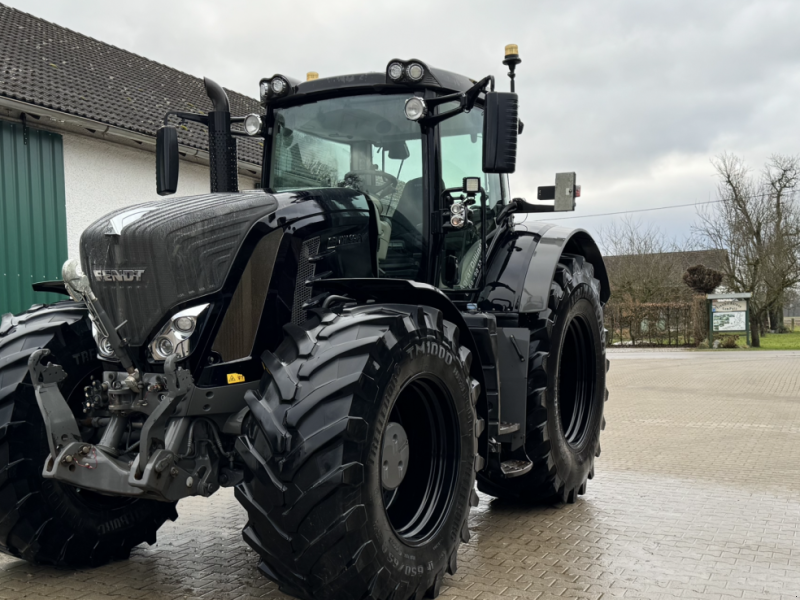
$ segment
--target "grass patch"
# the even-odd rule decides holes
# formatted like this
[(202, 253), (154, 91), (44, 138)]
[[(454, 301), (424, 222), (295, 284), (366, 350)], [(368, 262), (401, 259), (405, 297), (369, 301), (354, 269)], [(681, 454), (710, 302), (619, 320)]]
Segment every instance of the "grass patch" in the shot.
[(767, 334), (760, 339), (761, 349), (770, 350), (800, 350), (800, 329), (795, 328), (795, 331), (782, 334)]

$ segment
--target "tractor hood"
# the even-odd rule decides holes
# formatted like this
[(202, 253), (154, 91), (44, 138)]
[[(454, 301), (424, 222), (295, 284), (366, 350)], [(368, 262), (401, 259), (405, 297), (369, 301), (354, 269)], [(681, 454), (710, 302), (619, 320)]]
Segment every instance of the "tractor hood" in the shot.
[(81, 237), (81, 261), (84, 272), (89, 276), (94, 293), (113, 321), (118, 324), (126, 322), (121, 332), (132, 346), (141, 346), (147, 342), (147, 337), (170, 309), (220, 290), (242, 243), (255, 222), (274, 212), (280, 204), (275, 196), (261, 191), (242, 193), (211, 194), (152, 202), (124, 208), (105, 216), (88, 227)]

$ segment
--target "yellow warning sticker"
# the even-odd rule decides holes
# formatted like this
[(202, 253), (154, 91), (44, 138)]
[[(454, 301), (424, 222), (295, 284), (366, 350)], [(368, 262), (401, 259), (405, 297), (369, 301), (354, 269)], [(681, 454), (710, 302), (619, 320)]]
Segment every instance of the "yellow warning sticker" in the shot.
[(241, 383), (245, 381), (245, 377), (241, 374), (235, 373), (228, 373), (227, 376), (227, 383), (230, 384)]

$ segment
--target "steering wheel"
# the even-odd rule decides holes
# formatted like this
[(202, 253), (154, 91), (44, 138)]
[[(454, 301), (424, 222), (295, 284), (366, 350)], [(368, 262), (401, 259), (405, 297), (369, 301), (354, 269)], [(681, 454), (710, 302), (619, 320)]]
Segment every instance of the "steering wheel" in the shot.
[[(345, 176), (345, 181), (348, 185), (375, 196), (379, 198), (383, 198), (393, 192), (397, 185), (398, 181), (396, 177), (384, 171), (376, 170), (357, 170), (348, 172)], [(379, 178), (383, 183), (378, 183)]]

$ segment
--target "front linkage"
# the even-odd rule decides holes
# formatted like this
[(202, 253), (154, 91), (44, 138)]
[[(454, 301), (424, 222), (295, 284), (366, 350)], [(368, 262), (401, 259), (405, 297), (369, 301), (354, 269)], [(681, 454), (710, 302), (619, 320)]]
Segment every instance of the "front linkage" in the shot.
[[(57, 385), (68, 376), (59, 365), (43, 361), (51, 354), (48, 349), (39, 349), (31, 355), (28, 365), (38, 404), (45, 422), (50, 452), (42, 476), (101, 493), (120, 496), (143, 497), (170, 502), (192, 495), (209, 496), (223, 484), (232, 485), (241, 480), (241, 473), (234, 469), (232, 452), (225, 450), (213, 424), (203, 420), (197, 421), (208, 427), (218, 456), (227, 459), (230, 468), (223, 468), (224, 477), (218, 477), (218, 460), (201, 447), (194, 452), (194, 421), (190, 418), (175, 418), (178, 406), (192, 395), (195, 388), (189, 371), (175, 366), (175, 356), (166, 362), (164, 375), (146, 374), (140, 383), (125, 373), (106, 371), (102, 383), (96, 381), (87, 392), (88, 403), (95, 409), (106, 410), (111, 416), (96, 417), (105, 428), (102, 438), (95, 444), (84, 442), (73, 414)], [(124, 449), (119, 449), (127, 430), (137, 415), (145, 416), (146, 421), (135, 425), (140, 430), (139, 441)], [(138, 448), (138, 453), (132, 461), (123, 458)], [(188, 447), (185, 453), (181, 451), (188, 432)]]
[[(193, 495), (209, 496), (222, 485), (232, 486), (242, 480), (243, 472), (235, 468), (233, 451), (225, 448), (216, 423), (204, 418), (188, 416), (196, 389), (190, 371), (176, 365), (179, 358), (175, 353), (165, 361), (164, 374), (140, 373), (127, 358), (125, 344), (92, 292), (87, 278), (80, 271), (75, 260), (64, 264), (63, 275), (67, 290), (73, 299), (86, 304), (93, 325), (103, 331), (127, 372), (105, 371), (101, 381), (95, 380), (86, 389), (86, 412), (95, 415), (88, 419), (93, 426), (104, 428), (101, 439), (95, 444), (84, 441), (73, 413), (57, 385), (68, 376), (62, 367), (45, 360), (51, 353), (46, 349), (37, 350), (29, 357), (28, 368), (38, 404), (45, 423), (50, 454), (46, 461), (42, 475), (84, 489), (115, 496), (140, 497), (169, 502)], [(199, 443), (198, 424), (206, 430)], [(132, 443), (130, 438), (135, 428), (138, 440)]]

